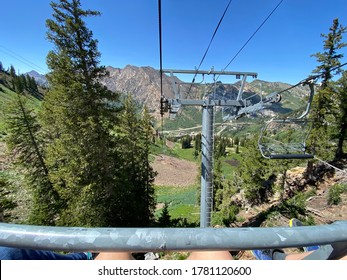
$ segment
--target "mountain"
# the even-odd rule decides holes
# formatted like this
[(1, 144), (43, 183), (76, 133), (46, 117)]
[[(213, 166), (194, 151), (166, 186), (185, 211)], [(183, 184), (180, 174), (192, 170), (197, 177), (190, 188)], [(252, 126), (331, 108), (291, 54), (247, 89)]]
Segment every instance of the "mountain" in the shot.
[(29, 76), (34, 78), (38, 85), (42, 87), (46, 87), (48, 86), (48, 82), (46, 76), (39, 73), (33, 70), (25, 74), (29, 75)]
[[(123, 69), (110, 67), (107, 67), (107, 71), (109, 72), (109, 76), (104, 78), (101, 82), (105, 85), (112, 91), (124, 93), (133, 95), (134, 99), (138, 101), (139, 104), (146, 104), (149, 110), (154, 117), (158, 118), (160, 114), (160, 99), (161, 95), (160, 84), (160, 72), (150, 67), (139, 67), (128, 65)], [(171, 79), (171, 78), (163, 74), (163, 95), (168, 98), (173, 98), (174, 96)], [(176, 82), (179, 82), (178, 78), (174, 78)]]
[[(140, 104), (146, 104), (152, 115), (158, 120), (160, 116), (160, 98), (161, 94), (160, 85), (160, 72), (152, 67), (140, 67), (129, 65), (122, 69), (109, 66), (106, 68), (109, 75), (100, 81), (111, 90), (120, 93), (132, 94), (135, 100)], [(235, 99), (238, 93), (240, 82), (233, 84), (223, 84), (218, 81), (215, 89), (213, 84), (208, 84), (204, 87), (193, 86), (190, 90), (190, 84), (185, 84), (176, 77), (173, 80), (180, 93), (183, 98), (203, 98), (214, 93), (215, 99)], [(305, 100), (308, 96), (308, 88), (298, 86), (291, 90), (282, 94), (282, 102), (274, 105), (271, 109), (264, 110), (263, 115), (286, 114), (305, 106)], [(248, 97), (253, 96), (252, 99), (255, 103), (260, 100), (260, 92), (265, 96), (273, 92), (279, 92), (291, 87), (291, 85), (280, 82), (271, 82), (259, 80), (255, 80), (246, 84), (244, 90), (245, 90), (244, 97)], [(163, 95), (168, 99), (174, 98), (173, 82), (170, 76), (163, 74)], [(47, 85), (47, 80), (45, 76), (33, 71), (27, 74), (34, 77), (39, 84)], [(189, 113), (197, 110), (192, 110), (192, 108), (184, 108), (183, 116), (189, 118)], [(182, 124), (192, 125), (192, 121), (181, 121)], [(254, 93), (259, 94), (254, 97)], [(186, 96), (189, 91), (189, 97)]]

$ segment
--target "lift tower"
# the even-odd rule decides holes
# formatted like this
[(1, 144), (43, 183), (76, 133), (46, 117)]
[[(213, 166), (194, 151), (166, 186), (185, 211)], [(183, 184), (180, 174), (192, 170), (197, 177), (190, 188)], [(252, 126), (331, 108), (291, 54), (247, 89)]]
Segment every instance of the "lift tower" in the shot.
[[(170, 117), (174, 117), (178, 112), (182, 106), (202, 106), (202, 143), (201, 149), (202, 153), (201, 172), (201, 190), (200, 213), (200, 227), (209, 227), (211, 224), (211, 216), (213, 205), (213, 156), (214, 124), (214, 110), (216, 106), (224, 106), (231, 107), (233, 115), (237, 116), (239, 112), (252, 105), (249, 100), (243, 99), (243, 92), (247, 77), (257, 78), (257, 73), (249, 72), (214, 71), (214, 70), (207, 71), (199, 70), (179, 70), (163, 69), (162, 73), (167, 73), (171, 75), (173, 88), (175, 96), (174, 99), (167, 99), (164, 97), (161, 98), (161, 109), (162, 113), (169, 112)], [(216, 99), (213, 94), (207, 95), (206, 99), (182, 99), (179, 92), (177, 85), (174, 78), (174, 74), (207, 75), (213, 75), (213, 81), (216, 82), (216, 75), (221, 76), (234, 76), (239, 79), (241, 79), (241, 85), (237, 97), (232, 100), (224, 100)]]

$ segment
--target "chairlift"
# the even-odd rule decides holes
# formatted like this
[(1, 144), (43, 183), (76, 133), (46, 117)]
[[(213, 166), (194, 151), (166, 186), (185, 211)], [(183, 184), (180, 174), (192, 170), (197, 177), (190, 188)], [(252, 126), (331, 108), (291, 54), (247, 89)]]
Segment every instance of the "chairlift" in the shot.
[(299, 117), (279, 120), (280, 119), (273, 119), (269, 121), (261, 131), (258, 141), (258, 147), (263, 157), (269, 159), (311, 159), (315, 157), (307, 149), (306, 143), (311, 127), (309, 121), (305, 118), (308, 114), (311, 106), (314, 94), (314, 85), (311, 79), (310, 81), (305, 81), (305, 84), (308, 84), (310, 88), (310, 93), (306, 109)]
[(262, 130), (258, 142), (258, 146), (261, 153), (264, 158), (273, 159), (308, 159), (313, 158), (313, 155), (308, 152), (306, 144), (306, 140), (309, 134), (310, 129), (309, 124), (306, 120), (291, 119), (287, 120), (270, 120), (267, 124)]

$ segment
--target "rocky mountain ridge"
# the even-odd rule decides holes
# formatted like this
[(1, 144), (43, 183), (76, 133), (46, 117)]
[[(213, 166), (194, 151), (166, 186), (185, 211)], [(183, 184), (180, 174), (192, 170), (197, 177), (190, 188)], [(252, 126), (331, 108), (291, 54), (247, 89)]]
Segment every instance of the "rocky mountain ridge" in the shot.
[[(117, 92), (132, 94), (139, 104), (146, 104), (154, 118), (159, 118), (160, 114), (160, 100), (161, 94), (160, 83), (160, 71), (148, 66), (144, 67), (139, 67), (131, 65), (122, 68), (117, 68), (109, 66), (106, 68), (109, 74), (107, 77), (103, 78), (101, 82), (111, 90)], [(262, 93), (266, 95), (275, 91), (281, 91), (292, 86), (288, 84), (280, 82), (271, 82), (255, 80), (245, 85), (246, 96), (249, 96), (255, 93)], [(240, 85), (240, 81), (233, 84), (224, 84), (217, 82), (216, 91), (216, 99), (235, 99)], [(298, 99), (303, 99), (307, 94), (307, 88), (299, 86), (287, 93), (288, 97), (284, 102), (286, 108), (296, 109), (298, 106)], [(193, 86), (190, 91), (189, 98), (202, 98), (207, 94), (213, 92), (213, 84), (208, 84), (204, 89)], [(173, 81), (168, 75), (163, 74), (163, 95), (167, 98), (174, 98)], [(182, 94), (186, 94), (189, 90), (189, 85), (184, 83), (175, 76), (174, 81)], [(44, 76), (39, 74), (34, 71), (27, 73), (36, 79), (40, 84), (47, 84), (47, 80)]]

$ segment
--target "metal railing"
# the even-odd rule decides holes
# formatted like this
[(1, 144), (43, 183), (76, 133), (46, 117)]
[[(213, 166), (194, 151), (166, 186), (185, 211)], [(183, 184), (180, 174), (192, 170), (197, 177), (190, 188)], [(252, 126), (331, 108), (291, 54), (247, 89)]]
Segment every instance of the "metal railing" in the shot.
[(0, 246), (36, 249), (55, 250), (60, 250), (72, 252), (83, 251), (106, 252), (115, 251), (142, 252), (208, 250), (242, 250), (276, 248), (287, 248), (330, 244), (338, 242), (347, 242), (347, 221), (337, 221), (330, 225), (308, 226), (297, 227), (249, 228), (91, 228), (69, 227), (56, 227), (21, 225), (0, 223)]

